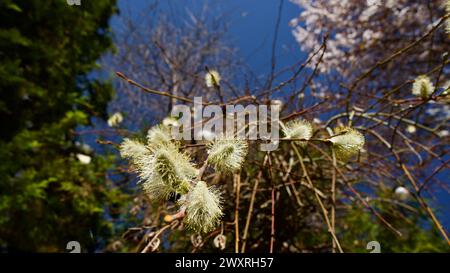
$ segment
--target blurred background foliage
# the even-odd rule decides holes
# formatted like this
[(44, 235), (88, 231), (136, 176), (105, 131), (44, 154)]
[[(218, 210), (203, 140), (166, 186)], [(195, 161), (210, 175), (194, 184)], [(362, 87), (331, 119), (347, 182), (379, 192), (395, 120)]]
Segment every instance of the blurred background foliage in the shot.
[[(201, 93), (204, 84), (201, 77), (205, 65), (219, 66), (231, 78), (244, 70), (241, 60), (236, 57), (236, 51), (226, 43), (226, 18), (213, 19), (200, 16), (192, 24), (176, 23), (174, 17), (157, 9), (152, 0), (148, 11), (162, 16), (152, 16), (141, 31), (136, 29), (135, 21), (125, 19), (115, 38), (110, 25), (110, 19), (119, 12), (116, 0), (82, 1), (82, 7), (74, 7), (61, 0), (44, 1), (34, 0), (2, 0), (0, 7), (0, 251), (64, 252), (67, 242), (74, 240), (79, 241), (84, 251), (133, 252), (141, 250), (147, 232), (155, 232), (162, 224), (164, 215), (173, 211), (173, 206), (165, 209), (159, 204), (154, 204), (136, 188), (136, 177), (129, 174), (113, 147), (99, 145), (87, 146), (79, 133), (80, 128), (99, 129), (109, 115), (107, 109), (124, 112), (128, 129), (143, 137), (149, 126), (166, 115), (173, 101), (134, 91), (124, 82), (114, 83), (100, 76), (100, 60), (106, 55), (101, 63), (111, 72), (118, 70), (127, 72), (148, 85), (175, 92), (178, 81), (184, 81), (182, 89), (191, 91), (180, 95), (191, 96)], [(378, 211), (405, 235), (399, 238), (378, 221), (368, 209), (343, 201), (346, 213), (338, 216), (336, 225), (343, 249), (347, 252), (367, 252), (366, 243), (375, 240), (382, 242), (382, 252), (448, 252), (448, 245), (426, 221), (416, 202), (409, 202), (407, 208), (398, 204), (380, 201), (392, 197), (392, 188), (377, 193), (379, 198), (375, 200)], [(311, 206), (298, 207), (296, 202), (283, 190), (277, 199), (277, 237), (275, 248), (277, 252), (329, 252), (330, 238), (322, 221), (319, 211)], [(267, 204), (268, 192), (264, 192), (256, 197), (252, 226), (247, 239), (249, 252), (266, 252), (270, 235), (270, 208)], [(192, 251), (196, 235), (182, 229), (175, 229), (161, 237), (160, 252), (181, 252)], [(224, 223), (234, 222), (234, 189), (228, 185), (232, 177), (221, 177), (225, 191), (230, 192), (232, 198), (226, 200)], [(242, 180), (248, 179), (242, 186), (243, 195), (248, 196), (253, 188), (252, 179), (258, 175), (258, 170), (250, 162), (242, 172)], [(234, 252), (232, 226), (225, 226), (228, 243), (223, 251)], [(319, 188), (331, 181), (317, 172), (313, 178)], [(239, 221), (241, 226), (245, 225), (248, 203), (243, 203)], [(199, 251), (218, 251), (209, 238)], [(268, 174), (264, 173), (260, 183), (271, 184)], [(117, 140), (128, 133), (119, 133), (107, 140)], [(152, 109), (150, 117), (139, 113), (143, 109)], [(280, 153), (290, 154), (290, 147), (281, 147)], [(256, 153), (249, 161), (261, 160), (261, 154)], [(79, 154), (90, 157), (88, 164), (79, 158)], [(245, 88), (241, 86), (237, 93), (242, 94)], [(161, 48), (161, 43), (167, 46), (166, 51)], [(274, 184), (282, 184), (281, 180), (275, 180)], [(302, 198), (313, 198), (306, 193)], [(147, 54), (147, 63), (141, 58)], [(248, 83), (248, 79), (239, 78), (243, 82)], [(174, 58), (178, 63), (167, 61)], [(343, 194), (339, 199), (349, 198)]]
[[(84, 1), (82, 9), (69, 6), (65, 1), (48, 1), (30, 0), (16, 1), (7, 0), (0, 3), (0, 116), (1, 123), (0, 142), (0, 247), (10, 251), (64, 251), (68, 241), (77, 240), (87, 249), (94, 250), (100, 238), (108, 238), (111, 234), (111, 223), (106, 218), (105, 208), (120, 200), (121, 193), (111, 188), (105, 172), (112, 167), (114, 157), (108, 154), (98, 155), (91, 149), (78, 143), (74, 132), (78, 125), (90, 125), (93, 119), (106, 117), (106, 107), (113, 93), (112, 85), (95, 77), (92, 72), (99, 67), (97, 61), (103, 53), (113, 48), (109, 18), (118, 11), (115, 1)], [(84, 164), (75, 156), (80, 153), (91, 157), (91, 164)]]

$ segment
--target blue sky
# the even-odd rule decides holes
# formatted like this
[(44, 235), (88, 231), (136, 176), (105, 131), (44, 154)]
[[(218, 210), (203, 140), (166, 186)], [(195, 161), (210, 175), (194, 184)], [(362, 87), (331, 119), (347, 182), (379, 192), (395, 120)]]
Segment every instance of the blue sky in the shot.
[[(230, 23), (229, 38), (232, 45), (239, 49), (240, 56), (253, 71), (259, 75), (270, 72), (271, 56), (271, 51), (276, 19), (280, 2), (277, 0), (165, 0), (161, 1), (160, 8), (167, 11), (174, 9), (181, 11), (188, 9), (193, 11), (198, 10), (206, 3), (213, 9), (221, 13), (229, 14)], [(277, 58), (277, 68), (284, 67), (292, 64), (304, 56), (301, 52), (299, 47), (291, 33), (292, 28), (288, 26), (288, 22), (299, 14), (300, 8), (287, 0), (284, 0), (278, 35), (276, 52)], [(119, 9), (125, 12), (129, 9), (133, 13), (142, 11), (148, 4), (150, 0), (119, 0)], [(116, 22), (114, 18), (112, 23), (113, 29)]]

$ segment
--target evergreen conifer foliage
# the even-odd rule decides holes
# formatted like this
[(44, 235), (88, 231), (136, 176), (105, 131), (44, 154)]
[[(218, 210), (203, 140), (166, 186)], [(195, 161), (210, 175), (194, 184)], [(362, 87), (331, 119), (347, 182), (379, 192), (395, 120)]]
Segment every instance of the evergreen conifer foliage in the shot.
[[(0, 2), (0, 118), (2, 126), (0, 132), (0, 229), (0, 247), (12, 251), (64, 251), (68, 241), (79, 240), (83, 250), (92, 247), (97, 235), (107, 232), (109, 226), (103, 220), (105, 205), (114, 199), (116, 192), (107, 190), (105, 172), (111, 165), (111, 156), (99, 157), (84, 145), (77, 145), (76, 126), (90, 126), (93, 117), (106, 118), (106, 106), (113, 92), (110, 84), (97, 79), (92, 73), (98, 66), (96, 62), (100, 56), (112, 47), (109, 18), (118, 11), (114, 0), (98, 1), (82, 1), (80, 6), (69, 6), (66, 1), (54, 0), (50, 1), (28, 0), (17, 1), (7, 0)], [(93, 160), (80, 160), (80, 155), (90, 156)]]

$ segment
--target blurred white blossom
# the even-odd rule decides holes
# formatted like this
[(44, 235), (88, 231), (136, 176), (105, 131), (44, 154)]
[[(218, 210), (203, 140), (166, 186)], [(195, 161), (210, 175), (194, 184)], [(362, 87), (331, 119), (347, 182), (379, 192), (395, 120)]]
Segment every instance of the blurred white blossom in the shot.
[(410, 194), (408, 189), (402, 186), (399, 186), (395, 188), (395, 196), (400, 200), (407, 200), (409, 198)]
[(441, 137), (445, 137), (449, 136), (449, 131), (447, 130), (442, 130), (438, 132), (438, 135)]
[(87, 155), (78, 153), (76, 155), (77, 159), (81, 162), (79, 163), (85, 164), (85, 165), (90, 163), (91, 161), (91, 157)]
[[(358, 76), (359, 72), (373, 66), (377, 60), (381, 60), (397, 50), (405, 47), (436, 24), (445, 11), (444, 7), (447, 0), (424, 1), (410, 0), (327, 0), (289, 0), (302, 8), (298, 17), (291, 19), (289, 24), (293, 29), (293, 35), (303, 51), (309, 53), (309, 57), (313, 56), (314, 52), (319, 48), (326, 33), (332, 33), (327, 41), (327, 48), (319, 68), (323, 72), (338, 72), (344, 79), (351, 80)], [(408, 74), (402, 69), (386, 69), (385, 76), (401, 82), (407, 78)], [(427, 60), (434, 51), (429, 50), (429, 43), (416, 47), (416, 52), (423, 53), (422, 60)], [(440, 41), (433, 44), (433, 50), (445, 49), (445, 42), (441, 34)], [(402, 59), (405, 64), (413, 62), (419, 58), (412, 53)], [(317, 54), (309, 65), (313, 68), (321, 54)], [(430, 19), (430, 10), (434, 12)]]
[(413, 125), (408, 125), (406, 129), (407, 132), (411, 134), (414, 134), (417, 130), (415, 126)]
[(110, 117), (107, 122), (110, 127), (114, 127), (120, 124), (123, 120), (123, 116), (120, 112), (116, 112), (111, 116)]

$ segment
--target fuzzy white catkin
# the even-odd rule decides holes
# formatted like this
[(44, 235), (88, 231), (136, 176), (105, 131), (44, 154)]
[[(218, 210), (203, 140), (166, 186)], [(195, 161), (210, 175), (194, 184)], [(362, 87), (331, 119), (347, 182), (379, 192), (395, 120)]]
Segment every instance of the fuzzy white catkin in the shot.
[(107, 120), (108, 126), (113, 127), (114, 127), (120, 124), (123, 120), (123, 116), (120, 112), (116, 112)]
[(142, 184), (141, 185), (143, 190), (151, 199), (156, 200), (167, 200), (174, 192), (170, 186), (158, 176), (155, 176), (150, 179), (144, 180)]
[(145, 191), (155, 199), (167, 199), (171, 193), (185, 194), (189, 191), (190, 185), (189, 183), (198, 175), (198, 171), (192, 164), (189, 158), (186, 154), (179, 152), (177, 147), (174, 145), (160, 145), (153, 149), (153, 154), (147, 164), (143, 164), (139, 170), (140, 177)]
[(355, 155), (363, 148), (365, 141), (364, 135), (358, 131), (352, 128), (348, 127), (337, 127), (335, 130), (335, 135), (328, 140), (333, 143), (333, 147), (337, 158), (342, 160), (346, 160)]
[(208, 188), (205, 182), (199, 181), (191, 191), (189, 192), (186, 207), (186, 214), (184, 221), (187, 227), (197, 232), (207, 233), (213, 230), (218, 224), (222, 215), (221, 198), (219, 192), (212, 188)]
[[(284, 126), (283, 131), (287, 138), (296, 139), (300, 139), (309, 140), (312, 136), (313, 132), (313, 128), (310, 122), (307, 121), (302, 119), (298, 119), (298, 120), (291, 121), (289, 122)], [(295, 142), (298, 143), (304, 144), (305, 143), (299, 142)]]
[(232, 172), (240, 169), (246, 157), (248, 148), (246, 140), (223, 137), (220, 137), (208, 144), (208, 162), (212, 164), (216, 170), (221, 171), (228, 172)]
[(168, 127), (161, 125), (157, 125), (148, 130), (147, 135), (147, 141), (149, 146), (154, 146), (163, 145), (171, 143), (171, 139), (172, 139), (170, 130)]
[(177, 146), (169, 142), (166, 143), (158, 142), (158, 145), (154, 145), (150, 147), (136, 141), (125, 139), (121, 145), (120, 150), (122, 157), (130, 159), (133, 166), (139, 175), (140, 181), (145, 192), (155, 199), (165, 199), (169, 198), (170, 194), (176, 193), (183, 194), (187, 193), (190, 187), (189, 182), (193, 180), (198, 174), (198, 170), (191, 164), (190, 159), (186, 154), (179, 152)]
[(413, 84), (412, 90), (412, 94), (416, 96), (419, 96), (425, 99), (429, 98), (435, 89), (433, 84), (428, 76), (424, 75), (419, 75), (415, 80)]
[(138, 141), (132, 140), (128, 138), (125, 138), (123, 142), (121, 144), (119, 149), (120, 151), (121, 156), (124, 158), (130, 159), (133, 164), (137, 164), (143, 157), (151, 155), (150, 154), (150, 152), (145, 145)]
[(205, 76), (205, 82), (206, 86), (210, 88), (213, 87), (220, 86), (221, 77), (219, 73), (215, 70), (211, 70), (207, 72)]

